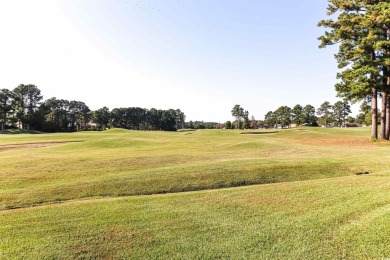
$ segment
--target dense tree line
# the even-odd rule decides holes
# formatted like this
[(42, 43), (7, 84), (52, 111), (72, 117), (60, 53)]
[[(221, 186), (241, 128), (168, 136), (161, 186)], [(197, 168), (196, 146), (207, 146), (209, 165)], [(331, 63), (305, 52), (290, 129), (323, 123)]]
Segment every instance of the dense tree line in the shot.
[(7, 128), (18, 128), (50, 132), (68, 132), (88, 130), (102, 130), (113, 127), (118, 127), (136, 130), (157, 130), (174, 131), (185, 127), (185, 114), (178, 109), (160, 110), (152, 108), (148, 109), (136, 107), (122, 108), (116, 108), (111, 111), (106, 107), (101, 108), (95, 111), (91, 111), (85, 103), (80, 101), (70, 101), (62, 99), (52, 98), (43, 101), (43, 97), (39, 88), (32, 84), (26, 85), (22, 84), (12, 90), (4, 89), (0, 89), (0, 120), (1, 130), (3, 131)]
[(282, 106), (274, 111), (270, 111), (265, 115), (264, 122), (264, 126), (268, 128), (272, 128), (280, 126), (282, 128), (289, 127), (290, 124), (303, 125), (316, 125), (317, 118), (316, 116), (316, 112), (315, 108), (311, 105), (307, 105), (304, 107), (298, 104), (291, 109), (291, 108), (287, 106)]
[[(301, 125), (333, 127), (343, 127), (349, 125), (349, 126), (368, 125), (372, 125), (372, 113), (370, 105), (364, 102), (360, 105), (360, 113), (355, 117), (350, 116), (351, 110), (350, 102), (345, 100), (341, 101), (338, 101), (332, 105), (330, 102), (326, 101), (322, 103), (318, 109), (316, 109), (311, 105), (307, 105), (304, 107), (298, 104), (294, 108), (290, 109), (285, 106), (280, 106), (277, 110), (268, 112), (265, 116), (263, 127), (271, 128), (274, 127), (287, 127), (292, 124)], [(379, 117), (376, 123), (380, 125), (380, 119)], [(381, 111), (377, 111), (378, 115), (381, 115)]]
[[(336, 19), (321, 20), (318, 25), (323, 27), (327, 30), (324, 35), (319, 38), (321, 41), (320, 48), (337, 44), (339, 48), (338, 52), (335, 56), (341, 72), (336, 75), (339, 80), (335, 87), (339, 96), (354, 101), (365, 101), (364, 103), (371, 106), (371, 119), (372, 127), (371, 138), (378, 138), (378, 130), (377, 126), (378, 118), (380, 118), (380, 134), (379, 138), (388, 140), (390, 135), (390, 0), (362, 0), (350, 1), (328, 0), (328, 15), (336, 17)], [(378, 95), (382, 100), (380, 116), (378, 113)]]
[[(351, 112), (351, 106), (349, 101), (345, 100), (331, 104), (330, 102), (326, 101), (317, 109), (310, 104), (303, 107), (302, 105), (298, 104), (291, 108), (287, 106), (281, 106), (274, 111), (270, 111), (265, 115), (264, 120), (256, 120), (253, 115), (250, 120), (248, 117), (249, 112), (245, 110), (239, 105), (235, 105), (231, 112), (233, 117), (237, 120), (232, 121), (227, 121), (223, 126), (224, 129), (246, 129), (269, 128), (287, 128), (294, 124), (298, 126), (304, 125), (309, 126), (342, 127), (349, 125), (352, 126), (367, 124), (371, 124), (371, 112), (368, 105), (364, 102), (361, 106), (361, 113), (355, 117), (350, 116)], [(222, 126), (220, 125), (214, 128), (222, 128)]]
[[(256, 120), (254, 116), (251, 116), (251, 118), (249, 121), (247, 125), (242, 125), (242, 128), (238, 128), (241, 129), (255, 129), (264, 128), (265, 126), (264, 121), (262, 120)], [(236, 126), (238, 125), (236, 120), (232, 121), (226, 121), (223, 125), (221, 124), (219, 125), (222, 130), (222, 128), (227, 129), (237, 129)], [(248, 126), (244, 128), (243, 126)]]
[(219, 129), (224, 128), (220, 126), (222, 125), (216, 122), (212, 122), (196, 121), (190, 121), (185, 123), (185, 128), (190, 129)]
[(320, 105), (318, 109), (311, 105), (302, 106), (298, 104), (291, 109), (287, 106), (280, 106), (277, 110), (268, 112), (265, 116), (265, 126), (270, 128), (277, 127), (285, 128), (293, 124), (297, 126), (304, 125), (312, 126), (337, 127), (341, 127), (346, 126), (346, 123), (356, 122), (356, 119), (348, 116), (351, 112), (349, 101), (343, 100), (345, 101), (338, 101), (333, 105), (326, 101)]
[[(178, 109), (171, 109), (167, 110), (147, 109), (136, 107), (130, 107), (128, 108), (116, 108), (112, 110), (109, 114), (109, 119), (110, 117), (112, 127), (116, 127), (135, 130), (156, 130), (175, 131), (184, 128), (185, 124), (185, 114)], [(104, 122), (100, 123), (99, 120), (94, 119), (99, 125), (104, 125)]]
[(277, 110), (273, 111), (269, 111), (265, 116), (264, 120), (256, 120), (253, 115), (249, 120), (249, 112), (243, 108), (239, 105), (235, 105), (231, 111), (232, 116), (236, 119), (233, 122), (229, 121), (225, 122), (224, 127), (226, 129), (246, 129), (269, 128), (277, 127), (279, 126), (283, 128), (288, 127), (292, 123), (299, 125), (306, 124), (312, 125), (316, 122), (317, 118), (315, 114), (316, 112), (314, 107), (310, 105), (303, 107), (301, 105), (297, 105), (292, 109), (287, 106), (280, 106)]

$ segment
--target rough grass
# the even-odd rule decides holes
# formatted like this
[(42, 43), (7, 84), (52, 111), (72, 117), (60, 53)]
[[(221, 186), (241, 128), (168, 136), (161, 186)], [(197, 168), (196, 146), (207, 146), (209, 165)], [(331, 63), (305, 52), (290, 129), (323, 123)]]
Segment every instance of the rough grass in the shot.
[[(301, 128), (292, 130), (280, 131), (273, 135), (255, 134), (242, 135), (240, 131), (193, 131), (172, 133), (127, 131), (119, 129), (102, 132), (89, 132), (68, 134), (0, 135), (0, 238), (0, 258), (38, 259), (47, 258), (149, 258), (181, 259), (186, 258), (327, 258), (390, 258), (390, 217), (390, 172), (388, 168), (390, 156), (388, 143), (368, 142), (369, 129), (337, 129)], [(1, 149), (18, 145), (25, 148), (15, 149)], [(356, 173), (367, 171), (371, 174), (357, 176)]]

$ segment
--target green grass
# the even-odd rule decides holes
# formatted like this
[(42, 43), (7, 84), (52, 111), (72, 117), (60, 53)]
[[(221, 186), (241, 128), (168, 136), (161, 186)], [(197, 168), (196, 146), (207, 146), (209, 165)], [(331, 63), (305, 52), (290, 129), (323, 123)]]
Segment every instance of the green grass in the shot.
[[(390, 258), (390, 169), (390, 149), (389, 144), (369, 141), (369, 128), (344, 129), (300, 128), (280, 131), (273, 135), (257, 134), (240, 134), (244, 131), (223, 131), (143, 132), (115, 129), (103, 132), (90, 132), (66, 134), (12, 135), (0, 135), (0, 224), (0, 258), (34, 259), (39, 258), (168, 258), (172, 259), (195, 258), (213, 259), (218, 258), (328, 258)], [(38, 143), (56, 143), (46, 147), (34, 147)], [(368, 170), (368, 175), (355, 175)]]
[[(49, 147), (20, 149), (0, 150), (0, 157), (3, 162), (0, 166), (1, 190), (0, 196), (1, 200), (0, 209), (8, 209), (89, 197), (109, 197), (179, 192), (280, 182), (335, 177), (355, 174), (360, 171), (378, 172), (386, 169), (386, 165), (379, 164), (377, 153), (385, 153), (387, 146), (375, 145), (368, 142), (364, 131), (344, 131), (332, 128), (333, 132), (310, 128), (302, 130), (282, 131), (274, 135), (241, 135), (239, 131), (204, 131), (169, 133), (159, 132), (140, 132), (115, 129), (104, 132), (90, 132), (67, 134), (55, 134), (0, 136), (2, 143), (9, 144), (53, 142), (58, 144)], [(344, 133), (356, 136), (350, 143), (345, 143)], [(373, 162), (369, 167), (366, 163), (367, 158)], [(74, 143), (56, 143), (71, 141)]]
[(6, 129), (8, 130), (0, 131), (0, 134), (40, 134), (43, 132), (31, 130), (14, 129)]

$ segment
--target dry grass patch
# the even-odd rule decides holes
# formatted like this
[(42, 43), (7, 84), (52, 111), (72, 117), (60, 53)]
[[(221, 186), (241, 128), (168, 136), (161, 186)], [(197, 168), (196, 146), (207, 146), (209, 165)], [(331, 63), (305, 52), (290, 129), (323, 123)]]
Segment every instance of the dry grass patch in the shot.
[(325, 145), (346, 146), (369, 146), (374, 145), (376, 144), (369, 139), (367, 138), (296, 138), (295, 140), (300, 143), (318, 145)]
[(0, 145), (0, 152), (3, 151), (13, 150), (18, 149), (31, 149), (47, 147), (63, 144), (66, 144), (78, 142), (83, 142), (81, 141), (61, 141), (59, 142), (48, 142), (32, 143), (18, 144), (4, 145)]

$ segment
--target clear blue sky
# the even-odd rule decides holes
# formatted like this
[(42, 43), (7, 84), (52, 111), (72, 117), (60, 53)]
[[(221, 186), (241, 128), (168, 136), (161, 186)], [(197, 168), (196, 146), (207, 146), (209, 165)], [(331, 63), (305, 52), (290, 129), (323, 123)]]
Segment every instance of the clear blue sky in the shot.
[(0, 1), (0, 30), (2, 34), (0, 45), (0, 88), (12, 89), (19, 84), (35, 84), (41, 89), (45, 98), (53, 97), (84, 101), (92, 110), (106, 105), (110, 108), (136, 106), (148, 108), (180, 108), (187, 116), (187, 120), (199, 120), (223, 122), (232, 119), (230, 112), (234, 104), (240, 104), (258, 119), (263, 119), (266, 113), (282, 105), (311, 104), (317, 107), (324, 101), (336, 102), (334, 86), (337, 67), (333, 56), (337, 48), (318, 49), (318, 38), (324, 30), (317, 27), (317, 22), (326, 17), (327, 0), (274, 1), (250, 0), (82, 0), (69, 1), (43, 0), (27, 1)]

